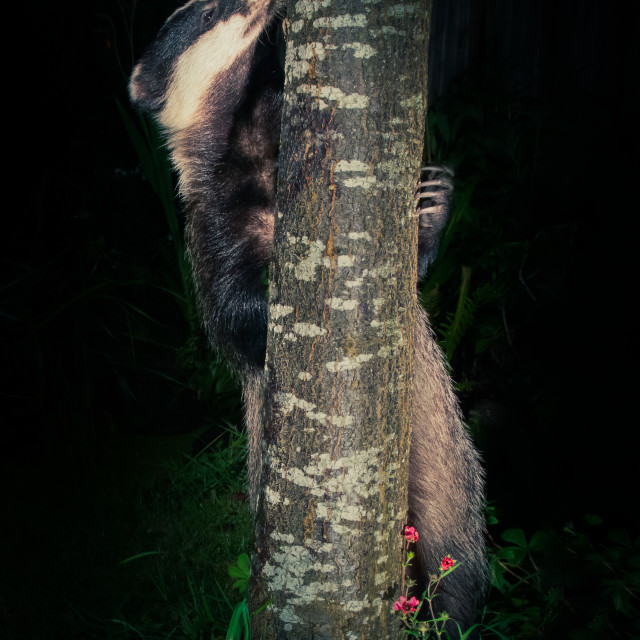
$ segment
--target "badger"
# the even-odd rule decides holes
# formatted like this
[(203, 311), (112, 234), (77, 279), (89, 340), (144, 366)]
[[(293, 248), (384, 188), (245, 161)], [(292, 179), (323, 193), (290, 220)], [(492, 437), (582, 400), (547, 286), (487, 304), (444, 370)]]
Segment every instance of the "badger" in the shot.
[[(249, 500), (255, 510), (258, 495), (267, 322), (264, 270), (272, 255), (276, 176), (284, 78), (281, 29), (282, 11), (276, 0), (189, 0), (169, 17), (132, 71), (129, 87), (131, 100), (139, 109), (152, 115), (164, 134), (178, 178), (178, 189), (185, 207), (187, 246), (206, 331), (213, 347), (227, 358), (242, 381), (249, 445)], [(417, 318), (412, 439), (410, 451), (407, 523), (419, 531), (414, 568), (419, 596), (430, 575), (437, 574), (443, 557), (450, 556), (460, 564), (440, 585), (435, 610), (445, 611), (465, 629), (473, 622), (474, 606), (484, 587), (483, 474), (477, 453), (468, 437), (442, 356), (428, 324), (427, 314), (421, 310)], [(444, 167), (426, 166), (418, 183), (416, 212), (419, 222), (418, 270), (421, 278), (436, 255), (439, 234), (446, 219), (452, 187), (451, 172)]]

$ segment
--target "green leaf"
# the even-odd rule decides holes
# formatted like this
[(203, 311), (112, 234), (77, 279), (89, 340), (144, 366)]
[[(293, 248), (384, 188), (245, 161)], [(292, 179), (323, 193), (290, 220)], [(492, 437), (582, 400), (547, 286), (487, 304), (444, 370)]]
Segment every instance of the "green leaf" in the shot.
[(538, 551), (549, 548), (555, 540), (555, 536), (553, 532), (548, 530), (541, 530), (534, 533), (531, 538), (529, 544), (530, 549)]
[(237, 589), (242, 593), (247, 589), (251, 571), (250, 562), (250, 558), (246, 553), (242, 553), (238, 558), (235, 565), (229, 566), (228, 571), (229, 575), (233, 578), (237, 578), (232, 587)]
[(508, 529), (503, 532), (501, 536), (504, 541), (510, 542), (522, 548), (528, 548), (524, 532), (520, 529)]
[(515, 547), (504, 547), (498, 551), (498, 557), (506, 561), (511, 564), (515, 565), (519, 565), (525, 557), (527, 552), (526, 549), (519, 548)]
[(250, 636), (250, 618), (246, 599), (236, 604), (228, 628), (226, 636), (226, 640), (249, 640)]
[(490, 580), (492, 586), (502, 593), (507, 592), (510, 586), (509, 582), (504, 578), (505, 571), (504, 567), (499, 562), (496, 556), (492, 555), (490, 558)]
[(147, 552), (142, 552), (129, 557), (119, 562), (123, 565), (140, 558), (148, 556), (161, 554), (161, 551), (149, 551)]

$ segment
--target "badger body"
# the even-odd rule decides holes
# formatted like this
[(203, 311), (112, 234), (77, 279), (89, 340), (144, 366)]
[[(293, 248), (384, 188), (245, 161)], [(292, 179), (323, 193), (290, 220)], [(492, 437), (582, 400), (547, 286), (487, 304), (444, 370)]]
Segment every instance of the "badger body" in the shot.
[[(190, 0), (169, 17), (132, 72), (129, 89), (135, 106), (152, 114), (162, 128), (179, 178), (179, 189), (187, 214), (187, 245), (206, 330), (213, 347), (228, 359), (242, 380), (249, 444), (249, 493), (252, 509), (256, 506), (259, 485), (264, 363), (266, 347), (267, 311), (263, 274), (272, 254), (275, 202), (275, 187), (283, 81), (282, 57), (278, 49), (280, 22), (274, 0)], [(420, 310), (417, 321), (414, 385), (413, 433), (410, 454), (408, 523), (420, 532), (414, 568), (420, 592), (446, 554), (462, 564), (441, 583), (435, 609), (445, 611), (464, 628), (472, 623), (474, 605), (484, 589), (483, 482), (479, 458), (466, 432), (443, 358), (431, 332), (425, 311)], [(446, 217), (451, 186), (447, 170), (429, 167), (419, 195), (419, 275), (423, 276), (436, 253), (438, 236)]]

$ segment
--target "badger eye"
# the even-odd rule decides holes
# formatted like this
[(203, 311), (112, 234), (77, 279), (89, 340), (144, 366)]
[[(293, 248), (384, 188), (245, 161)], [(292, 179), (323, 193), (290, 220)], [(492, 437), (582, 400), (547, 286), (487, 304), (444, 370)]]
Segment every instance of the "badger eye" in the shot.
[(211, 22), (213, 19), (216, 12), (215, 9), (211, 9), (202, 13), (201, 18), (201, 22), (203, 27), (208, 26)]

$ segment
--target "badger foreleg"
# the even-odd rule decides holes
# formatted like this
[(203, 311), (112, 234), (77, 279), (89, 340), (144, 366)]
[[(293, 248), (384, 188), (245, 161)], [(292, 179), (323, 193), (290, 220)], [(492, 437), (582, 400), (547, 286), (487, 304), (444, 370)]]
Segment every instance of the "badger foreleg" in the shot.
[(439, 238), (445, 225), (451, 206), (453, 190), (453, 171), (449, 167), (429, 164), (421, 167), (421, 174), (417, 186), (415, 199), (416, 205), (415, 215), (419, 217), (418, 278), (424, 277), (428, 267), (436, 258)]

